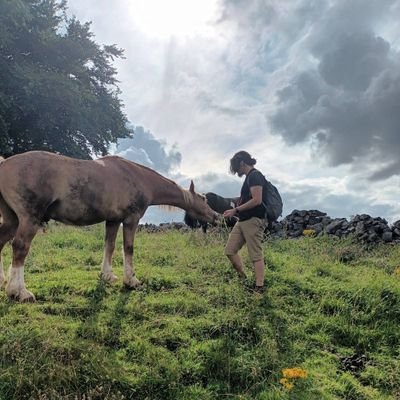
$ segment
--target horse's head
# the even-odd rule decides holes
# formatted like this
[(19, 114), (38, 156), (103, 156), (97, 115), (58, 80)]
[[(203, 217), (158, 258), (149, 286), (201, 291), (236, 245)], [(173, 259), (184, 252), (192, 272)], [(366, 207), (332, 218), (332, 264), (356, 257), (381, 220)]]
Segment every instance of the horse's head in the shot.
[(192, 219), (198, 220), (204, 222), (215, 223), (220, 216), (213, 210), (210, 207), (207, 203), (207, 200), (205, 196), (195, 192), (193, 181), (192, 181), (188, 192), (190, 196), (190, 199), (187, 210), (187, 215)]
[(184, 221), (186, 225), (193, 229), (200, 227), (200, 222), (199, 220), (194, 218), (189, 215), (187, 211), (185, 211), (184, 217)]

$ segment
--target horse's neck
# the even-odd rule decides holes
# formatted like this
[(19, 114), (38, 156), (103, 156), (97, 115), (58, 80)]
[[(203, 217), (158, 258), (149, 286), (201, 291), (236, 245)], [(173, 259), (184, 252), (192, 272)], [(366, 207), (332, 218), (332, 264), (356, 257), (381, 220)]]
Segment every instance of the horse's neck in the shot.
[(188, 196), (185, 191), (173, 182), (161, 176), (154, 176), (152, 180), (152, 198), (151, 205), (166, 205), (178, 207), (184, 209), (186, 209), (188, 205)]

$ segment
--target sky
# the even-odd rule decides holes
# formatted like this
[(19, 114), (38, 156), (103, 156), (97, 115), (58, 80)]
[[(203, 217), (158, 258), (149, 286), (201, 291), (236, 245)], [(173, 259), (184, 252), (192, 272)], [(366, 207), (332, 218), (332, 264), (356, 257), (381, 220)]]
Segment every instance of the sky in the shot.
[[(151, 167), (187, 189), (192, 178), (198, 192), (214, 192), (226, 197), (238, 197), (243, 179), (229, 174), (229, 160), (238, 150), (247, 150), (257, 161), (256, 167), (278, 187), (284, 201), (283, 217), (297, 209), (322, 211), (334, 218), (345, 218), (364, 213), (385, 218), (391, 223), (400, 219), (400, 9), (400, 0), (161, 0), (68, 0), (68, 14), (83, 22), (91, 21), (95, 40), (99, 44), (114, 44), (125, 50), (125, 59), (115, 60), (125, 113), (135, 130), (133, 139), (124, 140), (109, 151)], [(150, 207), (142, 221), (156, 223), (182, 220), (182, 213), (167, 213), (156, 207)]]

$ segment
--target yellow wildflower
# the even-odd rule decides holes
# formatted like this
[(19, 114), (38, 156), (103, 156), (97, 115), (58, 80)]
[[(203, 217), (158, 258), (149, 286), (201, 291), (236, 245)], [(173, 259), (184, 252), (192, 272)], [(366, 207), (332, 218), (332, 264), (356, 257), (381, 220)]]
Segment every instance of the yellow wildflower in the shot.
[(280, 378), (280, 382), (284, 387), (285, 389), (289, 391), (293, 389), (294, 385), (294, 384), (290, 382), (287, 378), (282, 378), (281, 380)]
[(307, 377), (307, 371), (297, 367), (293, 368), (282, 369), (283, 378), (280, 379), (280, 383), (282, 384), (285, 389), (289, 391), (293, 389), (294, 385), (296, 379), (303, 379)]
[(282, 370), (282, 373), (285, 378), (295, 379), (296, 378), (306, 378), (307, 376), (307, 371), (304, 370), (300, 368), (290, 368)]

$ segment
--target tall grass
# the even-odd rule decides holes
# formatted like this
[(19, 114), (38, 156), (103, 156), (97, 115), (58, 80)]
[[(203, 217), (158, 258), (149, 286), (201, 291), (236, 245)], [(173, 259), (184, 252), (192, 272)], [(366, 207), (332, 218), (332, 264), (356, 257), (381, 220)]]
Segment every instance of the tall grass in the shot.
[[(267, 294), (249, 294), (237, 279), (222, 252), (227, 235), (171, 232), (153, 234), (139, 232), (135, 245), (136, 274), (144, 281), (144, 288), (137, 291), (124, 291), (121, 281), (108, 286), (99, 279), (104, 234), (102, 226), (79, 229), (51, 224), (46, 234), (37, 235), (28, 258), (25, 278), (27, 287), (36, 294), (36, 304), (19, 304), (7, 299), (3, 290), (0, 295), (0, 367), (0, 399), (179, 399), (255, 399), (259, 400), (288, 399), (310, 400), (315, 399), (400, 399), (400, 275), (400, 248), (396, 246), (380, 246), (368, 249), (348, 241), (324, 238), (306, 238), (297, 240), (265, 241)], [(297, 367), (307, 371), (307, 378), (294, 379), (290, 390), (280, 383), (283, 369)], [(117, 251), (114, 258), (115, 273), (122, 278), (122, 253)], [(252, 276), (251, 266), (243, 249), (247, 272)], [(10, 262), (10, 248), (5, 251), (5, 265)]]

